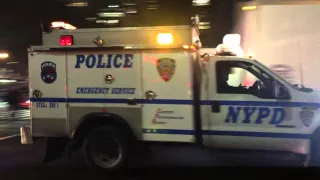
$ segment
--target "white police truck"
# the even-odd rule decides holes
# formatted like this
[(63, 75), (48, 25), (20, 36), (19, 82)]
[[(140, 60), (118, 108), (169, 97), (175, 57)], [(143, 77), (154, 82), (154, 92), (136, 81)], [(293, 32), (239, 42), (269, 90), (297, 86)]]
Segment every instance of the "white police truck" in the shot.
[[(249, 58), (235, 56), (224, 48), (219, 50), (215, 56), (199, 55), (200, 43), (196, 20), (193, 26), (146, 27), (128, 28), (54, 30), (43, 33), (43, 45), (29, 48), (29, 61), (31, 125), (22, 131), (22, 137), (28, 136), (26, 144), (37, 143), (32, 141), (41, 137), (47, 138), (45, 162), (57, 159), (61, 151), (72, 152), (80, 147), (87, 162), (94, 167), (106, 170), (114, 170), (122, 167), (137, 142), (189, 143), (212, 149), (255, 150), (265, 157), (268, 151), (275, 158), (279, 153), (283, 157), (309, 159), (309, 157), (316, 159), (320, 151), (319, 106), (320, 94), (310, 89), (293, 86), (259, 62)], [(255, 79), (254, 84), (248, 87), (241, 85), (248, 79)]]

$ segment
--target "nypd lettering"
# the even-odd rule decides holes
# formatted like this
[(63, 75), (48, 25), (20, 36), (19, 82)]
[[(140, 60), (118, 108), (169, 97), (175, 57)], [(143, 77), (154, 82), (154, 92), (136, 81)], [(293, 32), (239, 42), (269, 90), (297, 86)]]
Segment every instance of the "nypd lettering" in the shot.
[(132, 63), (133, 58), (133, 54), (99, 54), (97, 55), (91, 54), (87, 55), (76, 55), (76, 63), (75, 68), (79, 68), (83, 67), (90, 68), (132, 68), (133, 62)]
[(52, 62), (48, 61), (41, 63), (41, 78), (43, 82), (47, 84), (51, 84), (54, 83), (57, 78), (57, 75), (56, 64)]
[(91, 87), (78, 87), (76, 90), (76, 94), (135, 94), (135, 88), (109, 88)]
[[(280, 124), (284, 121), (286, 114), (286, 112), (284, 108), (279, 108), (259, 107), (245, 107), (233, 106), (229, 106), (228, 111), (228, 113), (225, 119), (225, 123), (246, 123), (263, 124), (264, 121), (269, 120), (268, 124), (272, 125), (276, 125)], [(254, 116), (252, 115), (257, 114)], [(239, 115), (242, 114), (241, 116)], [(255, 117), (257, 118), (252, 118)]]

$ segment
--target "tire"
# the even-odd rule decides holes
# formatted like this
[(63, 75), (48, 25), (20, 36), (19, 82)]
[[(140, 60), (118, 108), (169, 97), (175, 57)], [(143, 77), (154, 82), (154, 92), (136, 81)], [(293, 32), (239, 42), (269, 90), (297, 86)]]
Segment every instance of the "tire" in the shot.
[[(101, 128), (96, 128), (91, 131), (88, 136), (84, 141), (83, 146), (83, 152), (84, 158), (87, 164), (94, 168), (101, 170), (110, 171), (114, 171), (119, 169), (124, 166), (126, 160), (127, 160), (129, 148), (129, 139), (126, 132), (119, 128), (113, 127), (99, 127)], [(113, 159), (109, 159), (111, 155)]]
[(320, 129), (317, 129), (313, 135), (311, 139), (311, 158), (310, 165), (313, 166), (320, 166)]

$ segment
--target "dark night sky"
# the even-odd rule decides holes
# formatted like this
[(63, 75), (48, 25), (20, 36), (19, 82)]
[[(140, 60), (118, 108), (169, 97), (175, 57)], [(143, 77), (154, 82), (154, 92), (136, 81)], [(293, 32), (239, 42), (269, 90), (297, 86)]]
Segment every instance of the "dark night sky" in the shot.
[(30, 0), (26, 1), (16, 0), (2, 0), (2, 9), (0, 12), (0, 48), (9, 50), (10, 54), (10, 61), (19, 61), (21, 69), (25, 69), (27, 64), (27, 49), (31, 44), (37, 45), (41, 44), (41, 32), (40, 19), (47, 19), (50, 17), (54, 18), (56, 16), (57, 9), (53, 7), (52, 1)]
[[(2, 10), (0, 12), (0, 49), (7, 49), (10, 51), (11, 55), (10, 61), (20, 61), (19, 69), (26, 69), (27, 61), (27, 48), (31, 45), (41, 45), (41, 29), (40, 22), (47, 23), (56, 20), (61, 20), (69, 22), (77, 26), (90, 27), (91, 24), (84, 18), (96, 13), (93, 11), (95, 7), (83, 8), (75, 8), (65, 7), (64, 4), (67, 0), (2, 0), (1, 3)], [(139, 14), (135, 17), (127, 20), (126, 23), (132, 26), (136, 22), (141, 23), (138, 25), (165, 25), (184, 24), (188, 23), (190, 17), (194, 12), (191, 5), (192, 1), (182, 0), (161, 0), (160, 7), (166, 7), (164, 11), (158, 11), (158, 13), (150, 11), (148, 12), (140, 10), (146, 7), (138, 7)], [(214, 45), (221, 41), (223, 35), (229, 32), (232, 22), (232, 6), (233, 0), (212, 0), (213, 4), (211, 7), (212, 11), (210, 9), (212, 27), (207, 33), (203, 33), (202, 41), (207, 43), (204, 44)], [(98, 1), (105, 3), (107, 7), (106, 2), (113, 3), (106, 0), (88, 0), (89, 3), (93, 1), (96, 6), (101, 6)], [(145, 2), (145, 0), (134, 0), (137, 2)], [(184, 6), (181, 5), (183, 1)]]

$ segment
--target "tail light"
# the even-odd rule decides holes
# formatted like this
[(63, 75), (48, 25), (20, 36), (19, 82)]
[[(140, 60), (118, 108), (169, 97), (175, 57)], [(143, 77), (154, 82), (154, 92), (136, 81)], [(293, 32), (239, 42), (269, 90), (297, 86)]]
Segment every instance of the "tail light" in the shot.
[(21, 105), (19, 106), (26, 107), (30, 107), (30, 100), (28, 100), (19, 104)]
[(61, 35), (60, 38), (60, 46), (69, 46), (73, 45), (73, 36), (71, 35)]

